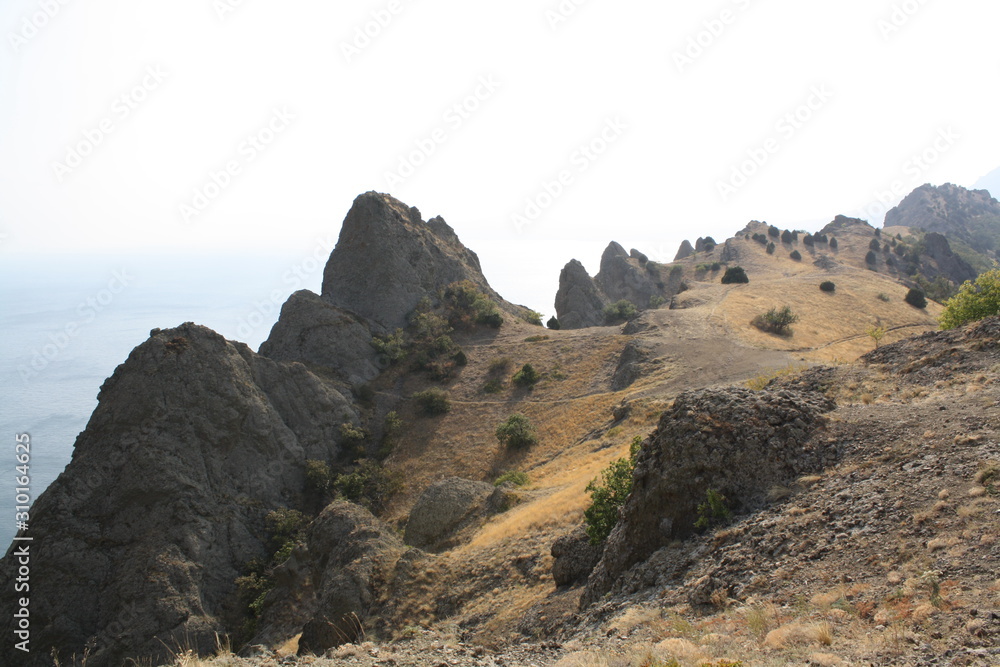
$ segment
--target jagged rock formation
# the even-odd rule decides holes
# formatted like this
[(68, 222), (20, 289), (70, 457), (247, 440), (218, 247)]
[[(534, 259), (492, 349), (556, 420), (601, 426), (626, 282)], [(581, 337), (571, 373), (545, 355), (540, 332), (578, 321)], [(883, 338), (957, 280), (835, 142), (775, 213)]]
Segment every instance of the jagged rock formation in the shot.
[(576, 329), (603, 325), (603, 309), (608, 303), (607, 297), (601, 294), (593, 280), (579, 261), (573, 259), (560, 272), (559, 287), (555, 300), (555, 306), (561, 329)]
[(926, 184), (917, 188), (908, 195), (895, 207), (886, 213), (884, 226), (904, 226), (942, 234), (953, 240), (959, 240), (972, 249), (988, 253), (994, 257), (1000, 246), (1000, 204), (987, 190), (970, 190), (947, 183), (940, 186)]
[[(91, 665), (116, 665), (129, 656), (166, 657), (166, 650), (187, 644), (210, 651), (233, 609), (236, 579), (245, 561), (265, 555), (264, 516), (269, 509), (292, 505), (303, 486), (303, 461), (336, 456), (339, 424), (358, 421), (356, 413), (344, 396), (301, 365), (274, 362), (209, 330), (189, 323), (173, 329), (155, 331), (102, 386), (97, 409), (77, 441), (71, 464), (37, 501), (32, 511), (31, 535), (35, 536), (31, 586), (33, 659), (13, 658), (9, 641), (1, 649), (7, 664), (50, 664), (49, 647), (57, 647), (65, 658), (95, 638)], [(6, 558), (0, 572), (0, 586), (11, 591), (16, 566)], [(5, 634), (11, 635), (10, 595), (2, 600)]]
[(704, 502), (709, 488), (725, 496), (736, 514), (764, 507), (768, 492), (775, 485), (787, 483), (805, 472), (819, 470), (836, 452), (816, 444), (809, 436), (823, 424), (822, 414), (833, 407), (825, 397), (816, 393), (785, 390), (756, 392), (741, 387), (685, 392), (662, 417), (656, 430), (641, 449), (634, 474), (633, 490), (607, 542), (600, 562), (590, 576), (583, 603), (590, 604), (612, 589), (618, 577), (673, 540), (690, 534), (698, 517), (697, 506)]
[(311, 525), (305, 541), (275, 573), (277, 585), (266, 597), (255, 642), (271, 646), (283, 644), (300, 633), (299, 653), (322, 654), (326, 649), (357, 640), (363, 631), (363, 625), (373, 610), (405, 547), (394, 531), (363, 508), (342, 500), (328, 505)]
[(423, 298), (436, 299), (440, 288), (455, 282), (468, 280), (503, 306), (504, 302), (491, 288), (483, 275), (477, 255), (462, 245), (452, 228), (440, 216), (423, 223), (419, 211), (387, 195), (370, 192), (358, 197), (344, 221), (338, 242), (324, 271), (322, 295), (330, 304), (360, 316), (382, 330), (392, 330), (406, 325), (408, 316)]
[(656, 306), (654, 299), (659, 298), (662, 304), (679, 291), (681, 282), (679, 272), (663, 276), (661, 266), (649, 260), (647, 256), (634, 248), (628, 253), (619, 243), (611, 242), (602, 255), (600, 270), (592, 279), (578, 260), (571, 260), (563, 269), (560, 275), (560, 283), (555, 302), (557, 317), (563, 330), (605, 325), (603, 310), (607, 305), (623, 300), (630, 301), (639, 311)]
[[(304, 507), (305, 461), (312, 459), (338, 465), (344, 423), (361, 427), (360, 412), (347, 391), (376, 377), (381, 369), (371, 343), (372, 336), (403, 325), (421, 298), (436, 300), (440, 289), (455, 281), (470, 280), (510, 315), (523, 317), (527, 309), (504, 302), (483, 278), (476, 255), (462, 246), (453, 230), (439, 217), (423, 223), (418, 212), (387, 195), (367, 193), (356, 198), (325, 271), (322, 297), (304, 290), (291, 295), (260, 354), (193, 323), (152, 333), (102, 387), (97, 408), (77, 443), (71, 464), (33, 506), (31, 530), (37, 544), (32, 571), (32, 659), (16, 653), (18, 664), (51, 664), (49, 649), (54, 646), (64, 658), (92, 643), (90, 665), (117, 665), (129, 657), (159, 660), (181, 646), (207, 652), (214, 648), (217, 635), (235, 632), (246, 610), (234, 583), (250, 559), (270, 557), (264, 519), (269, 510)], [(335, 561), (308, 564), (316, 607), (327, 616), (348, 609), (362, 618), (368, 594), (360, 583), (378, 563), (350, 564), (373, 543), (388, 545), (390, 536), (359, 509), (340, 506), (327, 511), (311, 532), (312, 545), (338, 544)], [(306, 645), (322, 646), (345, 628), (316, 619), (299, 626)], [(16, 565), (10, 557), (0, 564), (0, 584), (10, 591)], [(11, 597), (0, 600), (1, 626), (11, 635)], [(15, 664), (10, 642), (0, 649), (0, 662)], [(348, 603), (335, 597), (354, 585)]]
[(925, 254), (933, 261), (933, 266), (929, 267), (924, 262), (923, 273), (931, 279), (937, 275), (942, 275), (958, 285), (966, 281), (974, 279), (979, 274), (963, 258), (953, 252), (946, 237), (935, 232), (931, 232), (924, 235), (923, 242)]

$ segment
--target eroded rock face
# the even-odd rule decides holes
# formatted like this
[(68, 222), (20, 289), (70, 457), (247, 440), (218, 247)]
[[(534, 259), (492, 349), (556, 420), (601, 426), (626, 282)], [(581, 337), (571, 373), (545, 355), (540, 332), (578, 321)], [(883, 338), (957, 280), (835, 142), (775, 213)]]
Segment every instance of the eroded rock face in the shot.
[(592, 545), (583, 527), (579, 527), (572, 532), (557, 539), (550, 550), (553, 558), (552, 572), (553, 578), (557, 586), (568, 586), (586, 579), (599, 561), (603, 550), (603, 545)]
[(697, 510), (710, 488), (726, 497), (734, 514), (753, 511), (764, 506), (768, 491), (775, 485), (788, 483), (802, 474), (820, 469), (832, 453), (810, 436), (823, 425), (822, 413), (834, 407), (823, 395), (786, 390), (757, 392), (740, 387), (684, 392), (661, 418), (657, 429), (641, 449), (635, 471), (633, 491), (623, 509), (621, 518), (607, 541), (602, 559), (591, 575), (582, 603), (590, 604), (612, 588), (621, 574), (673, 540), (691, 533), (698, 515)]
[(652, 297), (661, 291), (657, 286), (653, 274), (645, 267), (645, 263), (640, 264), (638, 260), (631, 257), (620, 244), (612, 242), (602, 255), (600, 272), (595, 276), (594, 282), (611, 303), (621, 300), (628, 300), (640, 309), (648, 308)]
[(433, 484), (422, 493), (410, 513), (404, 537), (405, 544), (421, 548), (433, 550), (447, 543), (448, 538), (476, 516), (481, 515), (486, 507), (487, 501), (494, 492), (494, 487), (490, 484), (452, 477)]
[(376, 326), (389, 331), (405, 326), (409, 315), (423, 298), (436, 299), (439, 289), (454, 282), (469, 280), (490, 296), (500, 301), (483, 276), (477, 255), (462, 245), (454, 231), (440, 217), (424, 223), (417, 208), (409, 207), (389, 195), (369, 192), (358, 197), (344, 221), (338, 242), (324, 271), (322, 297), (333, 305), (365, 318)]
[(555, 306), (561, 329), (576, 329), (604, 325), (603, 310), (608, 303), (607, 297), (602, 294), (582, 264), (574, 258), (560, 272), (559, 287), (555, 301)]
[(283, 644), (300, 633), (299, 652), (321, 654), (329, 648), (355, 641), (361, 636), (362, 626), (372, 613), (404, 548), (403, 543), (392, 529), (363, 508), (345, 501), (337, 501), (326, 507), (311, 525), (305, 541), (275, 573), (276, 587), (266, 598), (254, 643), (272, 646)]
[(372, 335), (363, 320), (352, 314), (334, 306), (309, 290), (301, 290), (293, 294), (282, 307), (279, 320), (273, 327), (267, 340), (260, 347), (261, 354), (277, 361), (299, 361), (328, 368), (351, 387), (370, 381), (380, 373), (381, 365), (372, 345)]
[[(185, 645), (211, 652), (216, 632), (227, 633), (226, 617), (234, 611), (235, 581), (248, 559), (265, 556), (264, 517), (269, 510), (294, 504), (302, 489), (305, 459), (328, 459), (336, 454), (339, 423), (359, 419), (343, 395), (299, 364), (282, 364), (255, 354), (245, 345), (228, 341), (211, 330), (189, 323), (173, 329), (156, 330), (102, 386), (97, 409), (77, 440), (71, 464), (33, 505), (31, 531), (34, 538), (31, 587), (32, 653), (27, 660), (6, 641), (2, 648), (4, 664), (50, 664), (49, 647), (55, 647), (65, 660), (96, 637), (88, 665), (119, 665), (127, 656), (167, 659), (167, 649)], [(4, 635), (12, 637), (12, 595), (0, 599)], [(16, 566), (9, 557), (0, 566), (0, 586), (11, 591)]]

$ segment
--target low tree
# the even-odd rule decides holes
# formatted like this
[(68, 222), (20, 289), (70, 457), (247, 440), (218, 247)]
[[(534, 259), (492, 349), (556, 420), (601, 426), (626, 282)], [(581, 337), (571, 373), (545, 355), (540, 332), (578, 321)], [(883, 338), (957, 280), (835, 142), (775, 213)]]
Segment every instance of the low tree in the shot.
[(551, 330), (560, 330), (561, 326), (558, 320), (554, 315), (547, 321), (547, 327)]
[(911, 288), (904, 298), (905, 302), (914, 307), (920, 309), (924, 309), (927, 305), (927, 301), (925, 293), (921, 290), (916, 288)]
[(524, 449), (537, 444), (538, 440), (533, 426), (528, 418), (519, 412), (509, 416), (505, 421), (498, 425), (495, 431), (495, 435), (500, 444), (511, 449)]
[(642, 439), (636, 436), (631, 443), (629, 456), (612, 461), (610, 465), (601, 472), (601, 478), (592, 480), (585, 489), (591, 496), (591, 505), (585, 510), (584, 517), (587, 525), (586, 530), (592, 544), (597, 545), (605, 541), (618, 521), (619, 511), (624, 504), (632, 489), (633, 473)]
[(781, 308), (773, 308), (753, 319), (752, 325), (763, 331), (780, 335), (791, 335), (790, 325), (798, 321), (798, 316), (793, 313), (788, 305)]
[(885, 337), (887, 330), (884, 326), (878, 325), (872, 325), (867, 328), (865, 333), (872, 339), (875, 345), (875, 349), (878, 349), (883, 338)]
[(831, 293), (835, 292), (836, 286), (834, 282), (830, 281), (822, 281), (819, 286), (820, 290), (826, 292)]
[(950, 329), (991, 316), (1000, 314), (1000, 270), (995, 269), (982, 274), (973, 281), (968, 281), (962, 285), (957, 294), (945, 303), (945, 310), (940, 318), (941, 328)]

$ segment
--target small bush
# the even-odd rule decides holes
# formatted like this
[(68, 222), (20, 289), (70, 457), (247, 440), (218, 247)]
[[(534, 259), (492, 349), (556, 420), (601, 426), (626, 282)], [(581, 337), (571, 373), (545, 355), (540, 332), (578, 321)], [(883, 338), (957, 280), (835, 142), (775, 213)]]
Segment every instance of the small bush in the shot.
[(326, 462), (317, 460), (307, 460), (305, 467), (305, 493), (307, 497), (315, 501), (318, 505), (325, 499), (330, 490), (333, 477), (329, 466)]
[(378, 513), (384, 509), (390, 497), (402, 488), (402, 481), (399, 475), (392, 474), (376, 462), (368, 459), (359, 460), (351, 473), (338, 475), (334, 480), (333, 484), (339, 495), (347, 500), (362, 505), (374, 513)]
[(829, 247), (832, 249), (836, 250), (839, 246), (838, 242), (836, 238), (831, 238), (829, 241)]
[(427, 390), (419, 392), (413, 394), (412, 397), (418, 404), (424, 415), (439, 415), (444, 414), (450, 411), (450, 400), (447, 393), (440, 389), (432, 388)]
[(877, 255), (874, 250), (870, 250), (866, 255), (865, 260), (866, 264), (871, 267), (877, 265)]
[(774, 243), (770, 242), (767, 246), (766, 251), (768, 254), (773, 255), (775, 251), (776, 247)]
[(453, 327), (471, 328), (475, 325), (483, 325), (498, 329), (503, 323), (503, 318), (495, 303), (474, 284), (469, 279), (451, 284), (445, 288), (442, 299), (449, 312), (449, 322)]
[(371, 344), (378, 354), (390, 364), (397, 363), (406, 357), (407, 351), (407, 343), (405, 335), (402, 329), (397, 328), (395, 332), (384, 337), (373, 336)]
[(706, 502), (700, 504), (697, 508), (698, 519), (693, 523), (696, 529), (703, 531), (715, 526), (724, 524), (731, 519), (731, 512), (728, 507), (726, 498), (713, 489), (708, 489), (706, 493)]
[(803, 238), (803, 244), (811, 247), (815, 245), (814, 237), (810, 234), (806, 234)]
[(650, 297), (649, 306), (650, 309), (656, 309), (660, 307), (666, 303), (666, 300), (663, 296), (654, 294)]
[(528, 323), (532, 325), (539, 326), (543, 326), (541, 318), (542, 318), (541, 313), (533, 310), (529, 310), (524, 316), (524, 320)]
[(613, 304), (606, 306), (603, 311), (604, 320), (608, 325), (615, 324), (627, 321), (635, 317), (638, 313), (636, 306), (628, 300), (623, 299)]
[(776, 226), (770, 225), (768, 231), (768, 235), (773, 238), (779, 238), (781, 235), (781, 231)]
[(547, 327), (551, 330), (560, 330), (561, 326), (558, 320), (555, 316), (551, 316), (547, 323)]
[(382, 440), (378, 452), (378, 456), (381, 460), (387, 457), (393, 452), (399, 433), (403, 430), (404, 423), (396, 411), (391, 411), (386, 414), (383, 424), (383, 431)]
[[(950, 329), (1000, 313), (1000, 270), (992, 270), (982, 274), (973, 281), (968, 281), (962, 285), (957, 294), (946, 302), (945, 309), (940, 320), (942, 328)], [(907, 300), (913, 305), (919, 308), (920, 306)]]
[(496, 428), (495, 435), (500, 444), (511, 449), (523, 449), (536, 445), (538, 440), (530, 420), (524, 414), (516, 413), (511, 415)]
[(768, 239), (766, 235), (759, 233), (755, 233), (752, 237), (753, 240), (761, 244), (766, 246)]
[(927, 305), (927, 301), (925, 293), (921, 289), (912, 288), (907, 293), (903, 300), (908, 304), (919, 309), (924, 309)]
[(728, 268), (721, 280), (721, 284), (728, 284), (749, 283), (749, 279), (743, 268), (738, 266)]
[(513, 377), (512, 381), (516, 385), (523, 388), (531, 388), (541, 379), (541, 375), (535, 370), (531, 364), (525, 364)]
[(482, 392), (489, 394), (495, 394), (503, 392), (505, 388), (505, 385), (502, 380), (496, 379), (490, 379), (482, 386)]
[(787, 244), (791, 244), (794, 240), (793, 234), (788, 230), (784, 230), (781, 235), (781, 239), (782, 243)]
[(798, 321), (798, 317), (791, 310), (789, 306), (785, 306), (779, 309), (774, 307), (765, 313), (757, 316), (752, 322), (752, 325), (763, 331), (780, 335), (789, 335), (791, 332), (790, 326)]
[(889, 302), (892, 300), (891, 299), (887, 294), (883, 293), (879, 293), (877, 296), (878, 299), (883, 302)]
[(585, 489), (591, 495), (591, 505), (585, 510), (584, 517), (587, 525), (586, 531), (592, 545), (601, 544), (607, 539), (618, 520), (620, 510), (632, 490), (633, 474), (642, 439), (636, 436), (631, 443), (629, 457), (615, 460), (601, 472), (601, 478), (592, 480)]
[(797, 250), (793, 250), (789, 255), (792, 260), (797, 261), (801, 261), (802, 257), (799, 251)]
[(825, 281), (820, 283), (819, 287), (821, 291), (831, 293), (835, 292), (836, 286), (834, 282), (830, 281)]
[(526, 486), (529, 482), (529, 477), (526, 473), (519, 471), (507, 471), (498, 477), (494, 482), (494, 486), (500, 486), (506, 483), (510, 483), (518, 487)]
[(870, 250), (877, 252), (881, 250), (881, 246), (880, 242), (876, 239), (872, 239), (869, 245)]

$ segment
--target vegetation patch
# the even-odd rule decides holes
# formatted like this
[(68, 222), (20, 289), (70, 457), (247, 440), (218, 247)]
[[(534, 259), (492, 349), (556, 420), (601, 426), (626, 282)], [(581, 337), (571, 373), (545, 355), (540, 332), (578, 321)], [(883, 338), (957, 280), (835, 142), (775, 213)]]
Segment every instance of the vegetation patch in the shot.
[(595, 545), (603, 543), (607, 539), (618, 520), (620, 510), (632, 490), (633, 474), (642, 439), (636, 436), (631, 443), (629, 457), (613, 460), (610, 465), (601, 472), (600, 480), (596, 479), (592, 480), (585, 489), (591, 495), (591, 504), (585, 511), (586, 531), (591, 543)]
[(752, 320), (751, 324), (762, 331), (784, 336), (788, 336), (792, 334), (791, 325), (798, 321), (798, 316), (793, 313), (788, 305), (781, 308), (773, 308), (764, 313), (757, 316)]
[(728, 267), (721, 280), (721, 284), (742, 284), (749, 283), (749, 279), (744, 269), (740, 266)]
[(423, 414), (428, 416), (432, 416), (444, 414), (450, 411), (450, 400), (447, 392), (440, 389), (433, 388), (415, 393), (411, 396), (418, 404)]
[(630, 301), (624, 299), (612, 304), (606, 306), (603, 311), (603, 316), (606, 323), (610, 325), (617, 324), (630, 320), (635, 317), (638, 313), (636, 306)]
[(962, 285), (958, 293), (945, 303), (945, 308), (940, 320), (942, 329), (950, 329), (1000, 313), (1000, 270), (992, 270), (981, 275), (974, 281), (969, 281)]
[(538, 439), (533, 426), (528, 418), (519, 412), (511, 415), (496, 428), (495, 435), (500, 444), (511, 449), (525, 449), (538, 444)]
[(836, 286), (834, 282), (830, 281), (825, 281), (820, 283), (819, 287), (821, 291), (829, 293), (835, 292)]

